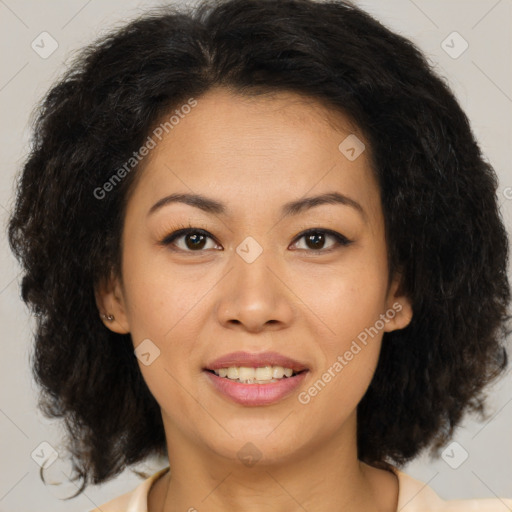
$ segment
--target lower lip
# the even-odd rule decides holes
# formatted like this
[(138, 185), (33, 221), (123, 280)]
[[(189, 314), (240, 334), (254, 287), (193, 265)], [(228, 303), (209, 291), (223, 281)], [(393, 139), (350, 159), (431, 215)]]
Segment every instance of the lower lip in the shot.
[(291, 394), (302, 382), (306, 375), (307, 371), (304, 371), (292, 377), (284, 378), (276, 382), (265, 384), (247, 384), (236, 382), (224, 377), (219, 377), (214, 373), (204, 370), (210, 381), (218, 391), (232, 400), (237, 403), (248, 406), (253, 406), (268, 405), (276, 402)]

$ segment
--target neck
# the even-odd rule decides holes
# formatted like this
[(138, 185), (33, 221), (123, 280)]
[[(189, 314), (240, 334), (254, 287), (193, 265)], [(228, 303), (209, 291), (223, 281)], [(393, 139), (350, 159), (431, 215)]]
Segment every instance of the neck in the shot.
[(267, 511), (272, 512), (336, 511), (353, 512), (364, 510), (368, 512), (395, 512), (398, 498), (398, 484), (396, 476), (389, 472), (371, 467), (357, 459), (354, 423), (347, 422), (341, 431), (330, 437), (328, 442), (321, 440), (278, 460), (264, 455), (252, 466), (245, 466), (234, 453), (234, 458), (221, 457), (207, 448), (201, 449), (190, 439), (176, 431), (167, 436), (170, 471), (157, 481), (149, 495), (149, 512), (162, 512), (193, 511), (207, 509), (212, 512), (231, 510), (243, 510), (247, 512)]

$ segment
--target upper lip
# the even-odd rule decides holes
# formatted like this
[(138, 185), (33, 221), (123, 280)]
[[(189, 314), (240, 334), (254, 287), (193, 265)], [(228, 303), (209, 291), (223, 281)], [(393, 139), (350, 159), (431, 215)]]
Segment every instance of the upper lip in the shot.
[(275, 352), (251, 353), (240, 351), (224, 355), (207, 364), (205, 369), (212, 370), (231, 367), (252, 367), (277, 366), (281, 366), (285, 368), (290, 368), (296, 372), (308, 369), (306, 365), (289, 357), (283, 355)]

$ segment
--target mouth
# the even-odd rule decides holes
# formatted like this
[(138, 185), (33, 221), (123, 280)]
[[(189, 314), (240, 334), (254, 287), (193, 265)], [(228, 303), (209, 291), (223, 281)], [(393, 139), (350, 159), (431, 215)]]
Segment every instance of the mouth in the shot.
[(292, 368), (285, 367), (277, 365), (267, 365), (258, 367), (236, 366), (224, 367), (213, 370), (211, 369), (204, 369), (207, 371), (219, 377), (235, 382), (247, 384), (268, 384), (278, 382), (282, 380), (294, 377), (309, 370), (306, 369), (297, 371)]
[[(308, 373), (307, 369), (296, 372), (282, 367), (275, 370), (278, 375), (286, 371), (290, 376), (283, 375), (283, 377), (273, 378), (270, 369), (274, 372), (275, 366), (267, 366), (265, 367), (233, 367), (221, 368), (216, 370), (206, 369), (204, 373), (213, 390), (230, 401), (246, 407), (267, 406), (277, 403), (292, 395), (303, 383)], [(231, 372), (232, 376), (236, 375), (235, 370), (239, 370), (243, 377), (231, 378), (227, 375), (221, 378), (220, 373)], [(271, 379), (256, 379), (256, 375), (261, 378), (261, 374), (255, 374), (259, 371), (264, 371), (267, 378), (270, 374)], [(249, 371), (254, 372), (255, 377), (251, 379)]]
[(209, 363), (203, 369), (204, 374), (214, 390), (224, 397), (243, 406), (257, 406), (270, 405), (280, 401), (293, 394), (303, 382), (310, 369), (305, 364), (283, 355), (275, 352), (256, 353), (240, 352), (235, 352), (221, 357)]
[(275, 352), (251, 353), (240, 351), (227, 354), (207, 364), (204, 370), (214, 374), (219, 377), (240, 383), (257, 384), (264, 384), (278, 382), (283, 379), (292, 378), (303, 372), (308, 370), (306, 365), (287, 356)]

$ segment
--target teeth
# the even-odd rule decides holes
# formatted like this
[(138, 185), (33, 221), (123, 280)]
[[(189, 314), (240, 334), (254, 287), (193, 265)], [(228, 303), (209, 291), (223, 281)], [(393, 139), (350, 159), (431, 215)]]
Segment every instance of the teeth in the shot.
[(264, 381), (271, 380), (273, 376), (272, 367), (268, 366), (264, 367), (260, 367), (255, 369), (254, 374), (254, 378), (261, 381), (262, 380)]
[[(253, 368), (245, 367), (242, 367), (238, 368), (238, 379), (243, 381), (248, 380), (254, 379), (255, 377), (255, 369)], [(231, 378), (229, 373), (230, 369), (228, 371), (228, 376)]]
[(291, 368), (285, 368), (281, 366), (267, 366), (258, 368), (244, 367), (237, 367), (221, 368), (213, 371), (215, 374), (221, 377), (225, 377), (231, 380), (238, 380), (239, 382), (250, 383), (261, 383), (276, 382), (284, 377), (291, 377), (294, 372)]
[(283, 377), (285, 373), (285, 369), (282, 367), (278, 366), (274, 366), (273, 368), (272, 366), (272, 377), (278, 379), (279, 379)]
[(239, 375), (239, 368), (235, 367), (229, 367), (227, 370), (227, 377), (230, 379), (238, 379)]

